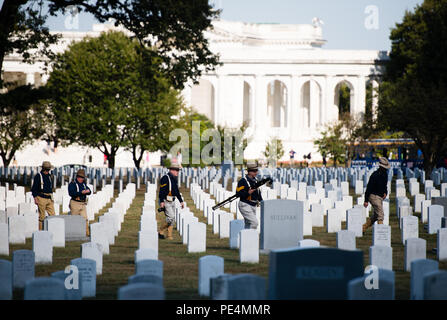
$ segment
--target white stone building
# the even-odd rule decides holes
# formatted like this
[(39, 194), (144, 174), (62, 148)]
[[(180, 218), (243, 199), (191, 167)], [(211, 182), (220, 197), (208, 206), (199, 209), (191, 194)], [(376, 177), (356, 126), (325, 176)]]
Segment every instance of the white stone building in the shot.
[[(245, 152), (245, 158), (250, 159), (260, 158), (266, 143), (274, 135), (282, 140), (285, 151), (284, 159), (288, 159), (288, 151), (293, 148), (297, 153), (296, 159), (301, 159), (304, 154), (312, 153), (312, 159), (322, 159), (314, 147), (313, 142), (325, 124), (338, 119), (339, 114), (338, 99), (340, 86), (345, 83), (350, 89), (351, 113), (361, 117), (365, 112), (366, 85), (377, 87), (383, 69), (383, 63), (388, 57), (387, 52), (359, 50), (325, 50), (322, 29), (319, 25), (254, 24), (219, 20), (213, 23), (215, 29), (205, 32), (210, 42), (210, 49), (219, 55), (223, 65), (214, 72), (202, 76), (199, 85), (188, 84), (183, 92), (186, 103), (210, 118), (214, 123), (238, 129), (244, 121), (249, 125), (248, 134), (252, 137), (251, 142)], [(46, 75), (42, 73), (43, 61), (30, 66), (21, 62), (20, 57), (9, 56), (5, 58), (3, 77), (8, 80), (16, 79), (22, 82), (40, 85), (46, 81)], [(55, 48), (56, 52), (64, 50), (69, 42), (79, 40), (87, 36), (94, 37), (112, 27), (106, 25), (95, 25), (92, 32), (61, 32), (63, 36), (61, 42)], [(51, 158), (56, 164), (81, 163), (86, 151), (71, 147)], [(19, 164), (39, 164), (43, 159), (33, 149), (39, 150), (43, 147), (31, 146), (17, 154)], [(134, 166), (129, 153), (121, 152), (117, 159), (116, 166)], [(92, 151), (95, 160), (93, 165), (99, 165), (103, 160), (99, 151)], [(158, 155), (150, 155), (150, 164), (157, 164), (159, 159)], [(373, 108), (377, 104), (373, 98)]]

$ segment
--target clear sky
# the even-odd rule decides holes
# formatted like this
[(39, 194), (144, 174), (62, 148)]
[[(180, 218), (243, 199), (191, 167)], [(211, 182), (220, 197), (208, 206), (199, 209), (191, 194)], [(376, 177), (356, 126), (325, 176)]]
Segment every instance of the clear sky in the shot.
[[(412, 10), (417, 4), (421, 4), (424, 0), (210, 0), (216, 7), (222, 9), (221, 18), (227, 20), (262, 23), (310, 24), (315, 16), (323, 20), (323, 37), (328, 41), (324, 48), (331, 49), (356, 49), (389, 50), (391, 45), (389, 38), (390, 30), (397, 23), (402, 21), (405, 10)], [(66, 26), (74, 26), (67, 22), (67, 16), (61, 15), (57, 17), (52, 17), (47, 21), (51, 30), (60, 31), (68, 30)], [(82, 31), (90, 31), (95, 20), (91, 15), (80, 14), (78, 26), (75, 30)], [(0, 4), (4, 1), (0, 0)]]

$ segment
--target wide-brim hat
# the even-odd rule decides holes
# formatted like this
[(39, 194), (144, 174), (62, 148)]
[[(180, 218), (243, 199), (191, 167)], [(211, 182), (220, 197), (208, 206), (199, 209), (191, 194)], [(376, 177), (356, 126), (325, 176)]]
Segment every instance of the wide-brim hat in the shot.
[(54, 169), (54, 165), (53, 167), (49, 161), (43, 161), (42, 166), (41, 165), (42, 169), (50, 170)]
[(247, 171), (254, 171), (258, 170), (258, 167), (257, 163), (247, 163)]
[(391, 166), (387, 158), (383, 157), (380, 157), (379, 160), (379, 166), (384, 168), (386, 169), (390, 169)]
[(169, 167), (169, 169), (176, 170), (180, 170), (181, 168), (179, 164), (177, 163), (172, 163)]
[(85, 171), (84, 169), (80, 169), (78, 170), (76, 175), (80, 177), (85, 178)]

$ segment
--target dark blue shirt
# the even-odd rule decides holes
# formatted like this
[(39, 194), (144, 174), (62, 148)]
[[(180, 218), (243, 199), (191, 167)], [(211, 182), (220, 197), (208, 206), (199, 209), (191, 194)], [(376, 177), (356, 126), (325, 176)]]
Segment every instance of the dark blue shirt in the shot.
[(35, 175), (33, 182), (32, 188), (31, 189), (32, 195), (34, 198), (43, 194), (41, 193), (53, 193), (53, 184), (51, 180), (52, 175), (41, 172), (41, 175), (43, 179), (43, 188), (42, 190), (41, 179), (40, 174)]
[(371, 176), (367, 185), (364, 202), (369, 202), (369, 196), (372, 194), (382, 197), (388, 194), (387, 186), (388, 178), (387, 170), (383, 168), (380, 168), (374, 172)]
[(82, 194), (83, 189), (84, 190), (89, 190), (89, 194), (91, 194), (91, 191), (89, 187), (84, 183), (79, 183), (76, 178), (75, 180), (70, 183), (68, 187), (68, 192), (70, 196), (73, 200), (84, 201), (86, 200), (87, 194)]
[(251, 205), (255, 205), (258, 201), (263, 201), (263, 199), (260, 190), (258, 189), (254, 191), (250, 196), (248, 192), (251, 187), (254, 187), (257, 182), (258, 182), (256, 178), (253, 179), (247, 175), (246, 174), (245, 179), (240, 179), (238, 183), (236, 191), (240, 198), (240, 201)]
[[(161, 179), (160, 183), (159, 198), (159, 203), (163, 202), (167, 199), (166, 198), (168, 195), (174, 196), (178, 199), (180, 203), (184, 201), (183, 200), (180, 194), (178, 187), (178, 178), (174, 176), (169, 172), (168, 174), (163, 176)], [(170, 177), (171, 185), (171, 191), (169, 195), (169, 191), (169, 179)]]

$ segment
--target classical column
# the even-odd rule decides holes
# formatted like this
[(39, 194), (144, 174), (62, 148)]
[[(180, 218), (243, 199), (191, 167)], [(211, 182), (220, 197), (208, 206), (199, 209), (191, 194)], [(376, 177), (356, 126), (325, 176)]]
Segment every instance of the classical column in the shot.
[(34, 72), (29, 72), (31, 73), (26, 73), (26, 84), (29, 85), (34, 85), (35, 83), (35, 77)]
[(41, 76), (41, 79), (42, 85), (45, 85), (47, 82), (49, 78), (49, 74), (45, 73), (44, 72)]
[(372, 114), (373, 120), (376, 120), (377, 118), (378, 100), (378, 93), (377, 91), (379, 87), (379, 83), (375, 80), (373, 80), (372, 83)]
[(330, 122), (332, 117), (333, 101), (333, 95), (330, 89), (330, 86), (332, 82), (330, 77), (326, 75), (324, 79), (324, 86), (322, 94), (322, 124), (325, 125), (329, 122)]
[(255, 122), (255, 132), (256, 137), (263, 140), (267, 136), (266, 134), (270, 125), (268, 122), (269, 118), (267, 116), (267, 85), (264, 77), (260, 75), (255, 75), (255, 110), (256, 108), (255, 117), (256, 115)]
[(357, 79), (357, 85), (355, 89), (354, 88), (355, 100), (356, 100), (354, 110), (355, 108), (355, 114), (364, 117), (366, 110), (366, 78), (363, 76), (358, 76)]
[(310, 123), (309, 127), (311, 132), (316, 126), (317, 120), (318, 122), (319, 106), (319, 99), (318, 95), (319, 95), (318, 85), (315, 80), (311, 79), (310, 82), (309, 90), (310, 106), (309, 110), (310, 114)]
[(300, 100), (299, 75), (292, 75), (291, 81), (290, 92), (291, 97), (290, 101), (291, 101), (289, 117), (288, 121), (289, 127), (290, 136), (295, 140), (300, 137), (300, 124), (299, 122), (300, 118), (299, 116)]
[(215, 90), (214, 95), (215, 93), (214, 102), (214, 111), (213, 122), (217, 125), (222, 123), (219, 121), (221, 113), (220, 107), (222, 106), (221, 100), (222, 100), (223, 81), (223, 76), (218, 74), (217, 76), (216, 74)]
[(249, 114), (250, 120), (249, 118), (249, 123), (251, 128), (255, 129), (255, 120), (257, 116), (257, 114), (255, 98), (256, 91), (255, 86), (255, 81), (251, 80), (253, 81), (248, 82), (250, 86), (249, 109), (250, 110)]

